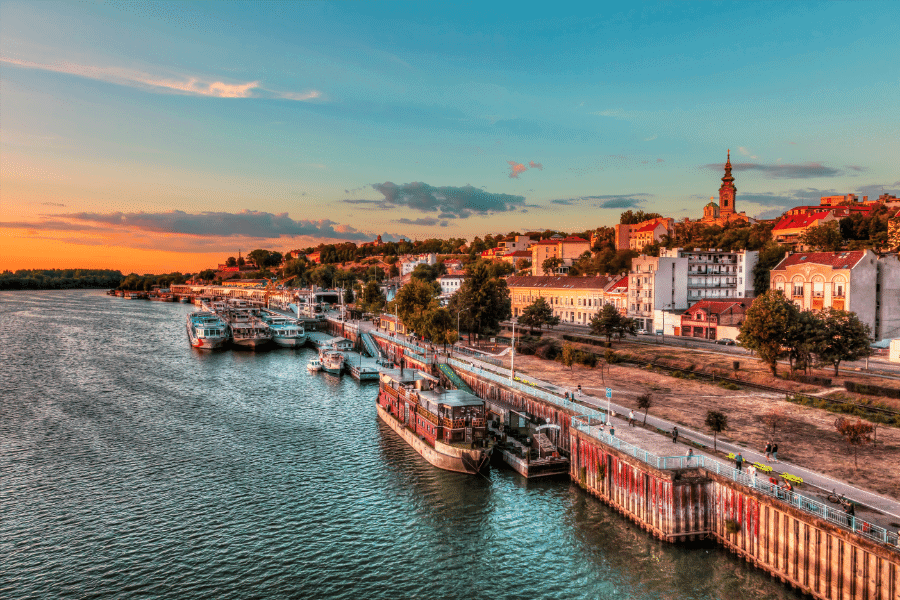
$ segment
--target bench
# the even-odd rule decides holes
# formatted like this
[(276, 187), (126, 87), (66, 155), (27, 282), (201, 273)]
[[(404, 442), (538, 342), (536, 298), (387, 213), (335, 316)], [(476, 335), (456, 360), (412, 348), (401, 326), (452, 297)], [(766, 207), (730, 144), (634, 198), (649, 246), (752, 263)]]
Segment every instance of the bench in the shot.
[(803, 483), (803, 479), (800, 477), (792, 475), (786, 472), (782, 472), (781, 475), (782, 479), (793, 483), (799, 485)]
[(752, 465), (759, 471), (763, 473), (767, 474), (771, 473), (773, 469), (772, 468), (771, 466), (762, 464), (757, 462), (752, 463)]
[(733, 460), (737, 457), (733, 454), (735, 453), (730, 453), (727, 455), (727, 459), (732, 460)]

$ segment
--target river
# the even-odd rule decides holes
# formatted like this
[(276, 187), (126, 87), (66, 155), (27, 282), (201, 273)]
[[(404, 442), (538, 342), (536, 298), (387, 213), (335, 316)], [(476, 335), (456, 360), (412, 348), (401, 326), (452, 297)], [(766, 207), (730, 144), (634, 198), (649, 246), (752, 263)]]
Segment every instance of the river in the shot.
[(565, 479), (528, 481), (508, 470), (495, 469), (485, 478), (435, 470), (376, 419), (374, 403), (378, 385), (306, 371), (312, 349), (202, 352), (189, 347), (183, 321), (194, 306), (108, 297), (101, 291), (0, 292), (0, 551), (0, 598), (130, 598), (493, 599), (793, 599), (801, 596), (714, 545), (677, 546), (661, 543)]

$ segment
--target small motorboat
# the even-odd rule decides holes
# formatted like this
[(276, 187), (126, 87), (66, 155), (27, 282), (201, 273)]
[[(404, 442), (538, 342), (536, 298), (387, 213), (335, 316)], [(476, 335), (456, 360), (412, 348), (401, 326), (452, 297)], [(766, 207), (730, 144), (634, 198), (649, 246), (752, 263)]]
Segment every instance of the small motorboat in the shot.
[(307, 365), (307, 369), (312, 372), (318, 371), (322, 370), (322, 364), (318, 358), (313, 358)]

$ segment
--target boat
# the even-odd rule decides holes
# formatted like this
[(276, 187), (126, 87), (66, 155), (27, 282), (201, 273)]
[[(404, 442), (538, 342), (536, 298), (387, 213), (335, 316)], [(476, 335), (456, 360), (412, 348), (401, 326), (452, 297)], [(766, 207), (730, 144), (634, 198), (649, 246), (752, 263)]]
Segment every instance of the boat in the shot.
[(323, 371), (336, 375), (340, 375), (343, 369), (344, 361), (344, 354), (335, 350), (323, 350), (320, 354), (319, 358)]
[(180, 296), (179, 301), (181, 302), (179, 303), (184, 303), (188, 304), (191, 303), (191, 298), (188, 296)]
[(318, 358), (313, 358), (307, 365), (307, 369), (312, 372), (316, 372), (322, 370), (322, 364)]
[(217, 312), (228, 324), (232, 344), (239, 347), (249, 349), (256, 349), (267, 345), (272, 341), (273, 335), (271, 329), (257, 315), (257, 309), (248, 308), (241, 304), (229, 302), (220, 304)]
[(303, 326), (298, 320), (287, 316), (264, 309), (260, 314), (261, 320), (267, 324), (272, 331), (275, 344), (285, 347), (298, 347), (303, 345), (307, 339), (307, 335)]
[(211, 312), (203, 311), (191, 313), (187, 316), (187, 331), (190, 342), (193, 347), (201, 349), (214, 349), (223, 347), (229, 337), (227, 323), (219, 316)]
[(488, 443), (485, 416), (485, 403), (480, 398), (462, 390), (446, 390), (440, 387), (436, 378), (416, 369), (382, 369), (379, 378), (379, 391), (376, 407), (379, 418), (433, 466), (450, 471), (473, 474), (489, 469), (492, 448)]

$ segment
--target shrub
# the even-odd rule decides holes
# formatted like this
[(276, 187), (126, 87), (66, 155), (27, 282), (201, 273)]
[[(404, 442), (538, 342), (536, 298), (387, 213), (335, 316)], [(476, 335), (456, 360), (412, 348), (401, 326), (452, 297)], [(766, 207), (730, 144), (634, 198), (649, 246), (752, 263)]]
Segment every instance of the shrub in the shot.
[(730, 390), (741, 390), (742, 388), (738, 385), (731, 382), (722, 382), (719, 384), (722, 388)]
[(844, 386), (848, 391), (867, 395), (877, 395), (892, 398), (900, 399), (900, 389), (890, 388), (879, 386), (872, 384), (862, 384), (851, 381), (845, 381)]
[(605, 359), (608, 364), (615, 364), (621, 361), (619, 357), (612, 349), (607, 349), (605, 355)]
[(598, 362), (598, 358), (597, 355), (591, 352), (583, 352), (579, 358), (579, 362), (585, 366), (591, 368), (595, 368)]

